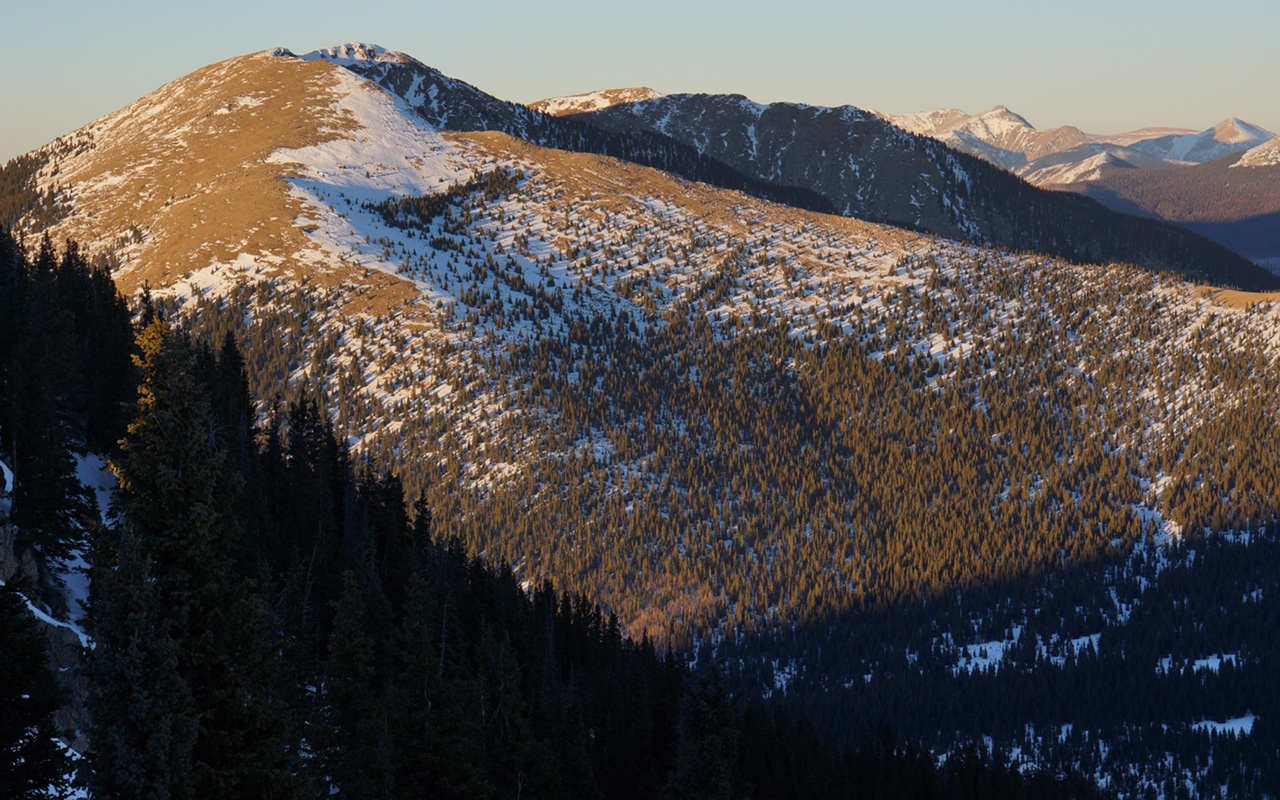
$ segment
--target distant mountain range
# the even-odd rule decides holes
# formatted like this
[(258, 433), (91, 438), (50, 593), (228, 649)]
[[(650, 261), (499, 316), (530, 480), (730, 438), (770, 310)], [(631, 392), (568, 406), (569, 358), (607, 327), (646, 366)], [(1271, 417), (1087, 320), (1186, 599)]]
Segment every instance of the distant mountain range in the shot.
[(1115, 135), (1087, 134), (1072, 125), (1041, 131), (1002, 105), (972, 117), (956, 109), (883, 117), (906, 130), (931, 137), (1000, 166), (1038, 186), (1079, 192), (1115, 210), (1148, 216), (1183, 225), (1225, 245), (1269, 269), (1280, 271), (1280, 141), (1273, 132), (1233, 117), (1203, 131), (1151, 127)]
[[(1272, 270), (1280, 270), (1280, 225), (1274, 216), (1280, 181), (1275, 133), (1233, 117), (1203, 131), (1155, 126), (1117, 134), (1092, 134), (1070, 125), (1042, 131), (1003, 105), (974, 116), (955, 108), (901, 115), (781, 104), (763, 106), (736, 96), (660, 95), (648, 88), (607, 90), (539, 101), (529, 107), (545, 113), (577, 119), (614, 132), (641, 129), (668, 135), (761, 180), (813, 189), (842, 213), (1005, 246), (1028, 246), (1072, 258), (1080, 255), (1052, 245), (1068, 239), (1079, 246), (1093, 237), (1078, 231), (1064, 237), (1060, 231), (1031, 233), (1032, 220), (1008, 221), (1018, 205), (1034, 207), (1033, 218), (1062, 217), (1062, 210), (1049, 211), (1036, 194), (1011, 205), (1003, 216), (986, 216), (996, 204), (990, 197), (966, 208), (960, 199), (972, 186), (947, 185), (946, 176), (962, 168), (940, 152), (895, 136), (895, 128), (930, 139), (1007, 171), (1038, 187), (1083, 194), (1116, 211), (1170, 222), (1195, 231)], [(1246, 180), (1238, 171), (1233, 185), (1213, 162), (1235, 163), (1254, 169)], [(994, 183), (986, 172), (977, 178), (979, 195)], [(1004, 187), (999, 195), (1020, 194), (1016, 188)], [(1108, 258), (1095, 250), (1085, 258)], [(1076, 207), (1067, 216), (1088, 215)]]
[(996, 164), (1041, 187), (1093, 180), (1118, 170), (1186, 166), (1242, 153), (1275, 138), (1275, 134), (1233, 117), (1201, 132), (1172, 128), (1149, 128), (1112, 135), (1088, 134), (1071, 125), (1041, 131), (1003, 105), (973, 116), (956, 109), (901, 115), (881, 114), (882, 118), (906, 130), (935, 139)]
[[(902, 125), (853, 107), (829, 108), (787, 103), (761, 105), (738, 95), (657, 95), (648, 89), (612, 90), (537, 102), (533, 107), (621, 136), (641, 132), (666, 136), (741, 174), (766, 184), (795, 187), (816, 194), (838, 213), (1001, 247), (1033, 250), (1083, 261), (1120, 261), (1174, 269), (1196, 277), (1256, 288), (1271, 286), (1273, 279), (1229, 252), (1203, 249), (1203, 240), (1183, 238), (1172, 228), (1152, 228), (1129, 218), (1105, 214), (1092, 203), (1081, 203), (1006, 178), (1016, 164), (1045, 164), (1063, 158), (1058, 174), (1077, 173), (1083, 168), (1073, 161), (1083, 146), (1097, 150), (1090, 158), (1119, 162), (1106, 148), (1120, 152), (1124, 144), (1092, 144), (1086, 135), (1072, 128), (1039, 133), (1021, 118), (1002, 108), (980, 117), (967, 117), (955, 110), (916, 116)], [(1207, 153), (1209, 145), (1199, 147), (1167, 131), (1156, 131), (1152, 141), (1169, 138), (1168, 151)], [(1150, 167), (1174, 163), (1165, 157), (1143, 153), (1129, 156)], [(935, 139), (921, 131), (958, 131), (952, 138)], [(957, 146), (954, 141), (971, 141), (984, 146)]]

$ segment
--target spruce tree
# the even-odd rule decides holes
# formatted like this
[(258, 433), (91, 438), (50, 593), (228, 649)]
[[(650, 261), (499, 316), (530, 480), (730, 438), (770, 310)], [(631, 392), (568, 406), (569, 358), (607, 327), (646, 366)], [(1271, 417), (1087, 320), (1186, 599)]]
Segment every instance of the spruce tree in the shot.
[(52, 717), (60, 702), (47, 661), (44, 641), (21, 597), (10, 588), (0, 586), (0, 797), (13, 800), (32, 798), (65, 797), (72, 763), (54, 740)]
[(736, 796), (735, 775), (738, 741), (737, 716), (719, 668), (713, 667), (687, 679), (686, 691), (680, 706), (677, 765), (669, 780), (666, 793), (669, 800), (728, 800)]
[[(190, 763), (161, 794), (166, 797), (277, 797), (291, 794), (287, 718), (274, 689), (275, 649), (271, 646), (267, 614), (232, 568), (236, 525), (228, 510), (233, 493), (220, 484), (220, 455), (211, 444), (209, 407), (197, 390), (190, 345), (160, 318), (154, 318), (138, 336), (138, 365), (143, 373), (138, 410), (113, 469), (120, 483), (121, 530), (103, 538), (108, 544), (97, 560), (98, 570), (111, 569), (113, 556), (119, 566), (108, 580), (95, 584), (94, 627), (100, 642), (96, 653), (99, 707), (119, 707), (152, 690), (122, 678), (144, 665), (164, 673), (156, 685), (172, 686), (175, 736), (165, 757), (172, 764)], [(128, 764), (150, 757), (144, 752), (95, 748), (94, 768), (101, 786)], [(117, 731), (114, 727), (142, 722), (97, 714), (95, 740), (134, 742), (141, 738), (139, 731)], [(131, 597), (141, 618), (155, 615), (147, 637), (113, 629), (129, 619), (112, 606)]]

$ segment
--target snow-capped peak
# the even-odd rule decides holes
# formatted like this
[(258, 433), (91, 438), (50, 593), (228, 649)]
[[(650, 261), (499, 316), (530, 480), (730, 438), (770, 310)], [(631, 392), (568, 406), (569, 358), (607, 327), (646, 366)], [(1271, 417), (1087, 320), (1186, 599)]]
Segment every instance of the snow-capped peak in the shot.
[(1003, 104), (994, 107), (985, 112), (976, 116), (976, 119), (980, 119), (985, 121), (998, 120), (1016, 126), (1032, 130), (1036, 130), (1024, 117), (1010, 110)]
[(1256, 142), (1271, 138), (1272, 134), (1259, 127), (1233, 117), (1220, 122), (1212, 128), (1213, 135), (1212, 137), (1215, 141), (1233, 144), (1248, 142)]
[(648, 87), (633, 87), (600, 90), (568, 96), (544, 99), (530, 104), (530, 109), (554, 116), (563, 116), (597, 111), (617, 105), (639, 102), (659, 98), (662, 94)]
[(359, 62), (398, 63), (409, 63), (415, 60), (406, 54), (374, 44), (355, 42), (348, 42), (329, 47), (310, 51), (296, 57), (306, 61), (324, 60), (344, 64)]

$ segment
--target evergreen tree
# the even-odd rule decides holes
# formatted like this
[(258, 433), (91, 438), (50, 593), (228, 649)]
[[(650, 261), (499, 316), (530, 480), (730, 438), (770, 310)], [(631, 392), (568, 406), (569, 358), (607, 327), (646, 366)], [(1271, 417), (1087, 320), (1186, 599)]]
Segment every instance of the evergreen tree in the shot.
[(736, 713), (719, 668), (712, 667), (687, 679), (688, 683), (680, 708), (677, 763), (667, 785), (666, 796), (671, 800), (728, 800), (738, 795), (739, 787), (735, 787), (735, 771), (737, 758), (738, 736)]
[(60, 700), (47, 664), (44, 641), (21, 597), (9, 587), (0, 587), (0, 796), (10, 800), (25, 800), (29, 798), (65, 797), (72, 763), (55, 741), (52, 725), (52, 714), (58, 708)]
[(10, 424), (5, 448), (16, 480), (12, 517), (22, 540), (36, 545), (47, 558), (64, 558), (81, 544), (92, 504), (77, 478), (71, 448), (79, 437), (81, 372), (74, 341), (74, 316), (59, 286), (58, 261), (51, 242), (45, 237), (35, 258), (27, 262), (20, 281), (15, 338), (7, 360), (6, 401)]
[(392, 633), (387, 626), (391, 616), (388, 603), (371, 577), (348, 571), (344, 577), (344, 590), (337, 607), (322, 687), (323, 734), (321, 738), (323, 779), (345, 796), (360, 798), (383, 798), (395, 796), (395, 740), (399, 732), (391, 728), (392, 701), (390, 637)]
[[(143, 383), (139, 388), (138, 414), (122, 444), (123, 456), (112, 465), (120, 483), (121, 531), (102, 538), (116, 549), (99, 554), (96, 563), (101, 571), (114, 554), (123, 567), (95, 590), (95, 630), (99, 638), (99, 706), (110, 708), (130, 703), (134, 695), (151, 691), (121, 678), (137, 668), (153, 666), (176, 697), (171, 728), (182, 733), (168, 742), (167, 761), (175, 766), (189, 763), (163, 792), (165, 797), (285, 797), (293, 790), (289, 767), (288, 726), (282, 703), (273, 690), (275, 661), (266, 614), (232, 566), (236, 526), (227, 509), (233, 494), (219, 485), (220, 455), (211, 445), (209, 407), (197, 390), (189, 344), (157, 317), (138, 336)], [(146, 760), (148, 754), (126, 747), (96, 750), (95, 768), (103, 785), (130, 763)], [(132, 597), (136, 614), (155, 617), (150, 636), (129, 639), (130, 633), (113, 629), (129, 618), (112, 607)], [(114, 727), (142, 722), (98, 714), (95, 737), (124, 743), (139, 741), (140, 731), (117, 731)]]
[(192, 756), (198, 724), (190, 686), (179, 673), (180, 649), (169, 627), (153, 575), (151, 560), (141, 552), (137, 535), (126, 529), (105, 531), (95, 538), (90, 627), (96, 642), (89, 661), (92, 687), (90, 698), (91, 719), (90, 786), (95, 797), (108, 799), (146, 797), (168, 800), (194, 797), (191, 781)]

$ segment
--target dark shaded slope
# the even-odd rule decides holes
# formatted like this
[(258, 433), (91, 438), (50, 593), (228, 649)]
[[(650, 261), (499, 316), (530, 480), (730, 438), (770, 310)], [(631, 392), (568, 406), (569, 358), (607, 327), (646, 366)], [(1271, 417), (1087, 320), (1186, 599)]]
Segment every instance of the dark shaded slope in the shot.
[(1181, 225), (1254, 259), (1280, 259), (1280, 185), (1280, 167), (1232, 167), (1241, 157), (1237, 154), (1213, 162), (1189, 167), (1134, 171), (1109, 175), (1091, 184), (1071, 187), (1113, 209), (1122, 210), (1133, 208), (1161, 219)]
[(405, 100), (409, 107), (427, 122), (443, 130), (469, 131), (484, 130), (499, 131), (542, 146), (611, 157), (670, 172), (685, 178), (751, 194), (764, 199), (824, 213), (838, 213), (838, 209), (817, 191), (744, 173), (667, 135), (645, 130), (608, 131), (574, 118), (556, 118), (495, 97), (414, 60), (346, 62), (342, 65)]

